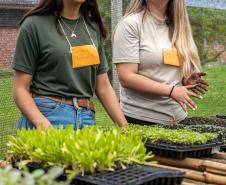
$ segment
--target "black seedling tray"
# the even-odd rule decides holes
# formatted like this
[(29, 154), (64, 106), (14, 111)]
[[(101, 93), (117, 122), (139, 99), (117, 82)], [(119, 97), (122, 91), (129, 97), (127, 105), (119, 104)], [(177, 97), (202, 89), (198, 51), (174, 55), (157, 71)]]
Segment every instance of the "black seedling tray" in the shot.
[(169, 144), (162, 144), (160, 143), (156, 144), (148, 143), (148, 141), (145, 145), (148, 151), (152, 151), (155, 155), (160, 156), (178, 159), (184, 159), (188, 157), (195, 157), (193, 158), (206, 157), (211, 156), (211, 155), (220, 151), (220, 148), (223, 144), (223, 142), (214, 142), (214, 143), (198, 145), (184, 146)]
[(217, 118), (224, 119), (226, 120), (226, 115), (216, 115)]
[(118, 170), (113, 172), (108, 172), (96, 173), (95, 175), (91, 176), (85, 175), (87, 176), (79, 176), (75, 177), (75, 179), (73, 183), (77, 185), (177, 185), (181, 184), (183, 179), (184, 173), (179, 171), (172, 170), (155, 167), (139, 166), (131, 166), (128, 168), (123, 170), (123, 169)]
[(226, 119), (218, 118), (214, 116), (215, 117), (204, 118), (206, 117), (193, 117), (187, 118), (179, 123), (179, 124), (186, 125), (214, 125), (224, 127), (226, 127)]
[(226, 152), (226, 144), (222, 145), (224, 146), (221, 146), (220, 150), (224, 152)]
[[(93, 175), (83, 175), (85, 176), (79, 175), (75, 176), (74, 181), (73, 179), (72, 185), (180, 185), (182, 182), (184, 176), (184, 172), (180, 171), (162, 168), (157, 167), (141, 166), (133, 165), (131, 166), (130, 166), (126, 169), (119, 169), (115, 171), (103, 172), (94, 173)], [(44, 169), (40, 166), (42, 165), (35, 163), (26, 164), (30, 171), (34, 171), (36, 169)], [(57, 180), (61, 181), (65, 181), (67, 177), (67, 175), (66, 174), (62, 174)], [(44, 170), (47, 172), (48, 170), (46, 167)]]

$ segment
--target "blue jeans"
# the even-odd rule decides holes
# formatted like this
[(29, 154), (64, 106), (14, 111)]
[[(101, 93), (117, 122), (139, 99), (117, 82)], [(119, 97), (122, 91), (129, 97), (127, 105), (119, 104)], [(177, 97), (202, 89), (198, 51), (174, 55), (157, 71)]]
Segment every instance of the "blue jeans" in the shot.
[[(64, 126), (62, 127), (65, 128), (67, 124), (68, 125), (73, 125), (74, 129), (81, 129), (85, 126), (88, 125), (88, 126), (96, 124), (95, 123), (95, 113), (89, 109), (85, 108), (79, 108), (81, 107), (76, 108), (63, 102), (58, 102), (45, 98), (41, 97), (37, 97), (33, 99), (35, 100), (36, 105), (40, 111), (50, 122), (53, 126), (54, 127)], [(35, 127), (26, 117), (22, 115), (19, 121), (18, 126), (19, 129), (26, 128), (26, 129), (30, 129)]]

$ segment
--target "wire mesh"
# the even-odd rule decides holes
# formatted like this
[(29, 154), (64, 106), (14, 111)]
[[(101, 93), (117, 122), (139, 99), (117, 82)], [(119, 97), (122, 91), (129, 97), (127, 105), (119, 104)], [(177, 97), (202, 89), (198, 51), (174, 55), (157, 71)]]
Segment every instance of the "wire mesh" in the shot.
[(187, 5), (187, 6), (200, 7), (206, 8), (219, 9), (226, 9), (226, 0), (198, 0), (200, 1), (194, 0), (185, 0)]
[(12, 97), (12, 73), (10, 72), (6, 72), (0, 71), (0, 158), (3, 157), (6, 151), (6, 143), (8, 139), (9, 135), (15, 135), (16, 125), (18, 118), (19, 112), (15, 105), (15, 104)]
[[(226, 12), (223, 8), (215, 9), (217, 8), (226, 6), (226, 0), (206, 0), (198, 1), (186, 0), (186, 3), (190, 6), (188, 10), (196, 43), (198, 45), (202, 63), (210, 65), (222, 64), (226, 63), (226, 36), (225, 32), (226, 28)], [(7, 136), (15, 134), (17, 124), (19, 117), (19, 112), (12, 98), (12, 88), (13, 82), (12, 72), (8, 72), (8, 66), (7, 68), (2, 65), (3, 59), (1, 59), (0, 62), (0, 158), (5, 156)], [(200, 106), (200, 112), (192, 113), (193, 116), (195, 114), (200, 115), (213, 114), (217, 113), (226, 114), (225, 107), (225, 103), (224, 98), (226, 100), (225, 94), (222, 90), (222, 85), (225, 89), (226, 83), (226, 76), (221, 74), (226, 74), (226, 68), (220, 67), (212, 70), (208, 68), (208, 73), (211, 73), (208, 79), (212, 85), (210, 89), (212, 94), (207, 96), (203, 103), (206, 105)], [(111, 29), (112, 17), (115, 14), (114, 9), (111, 13), (111, 4), (113, 0), (106, 0), (102, 1), (99, 1), (101, 12), (110, 32), (110, 35), (105, 42), (106, 55), (110, 66), (112, 65)], [(96, 122), (99, 124), (111, 124), (112, 122), (101, 105), (99, 101), (95, 98), (96, 111), (97, 109), (96, 118)], [(39, 1), (37, 0), (0, 0), (0, 13), (2, 10), (4, 5), (23, 6), (32, 6)], [(122, 0), (122, 7), (124, 13), (130, 0)], [(7, 63), (11, 64), (11, 58), (4, 60)], [(2, 30), (4, 25), (0, 25), (0, 31)], [(6, 45), (5, 52), (11, 52), (8, 50)], [(0, 16), (0, 23), (4, 19)], [(12, 13), (14, 12), (9, 10), (8, 15)], [(195, 6), (202, 6), (202, 8), (194, 7)], [(112, 75), (111, 71), (110, 69), (109, 76)], [(221, 107), (218, 109), (214, 108), (216, 107)], [(210, 3), (212, 9), (210, 9)], [(13, 52), (10, 54), (13, 55)], [(208, 4), (208, 8), (206, 8)]]
[(29, 5), (36, 4), (40, 1), (38, 0), (0, 0), (0, 4), (2, 4), (7, 5), (5, 4), (16, 5), (18, 4), (23, 5)]

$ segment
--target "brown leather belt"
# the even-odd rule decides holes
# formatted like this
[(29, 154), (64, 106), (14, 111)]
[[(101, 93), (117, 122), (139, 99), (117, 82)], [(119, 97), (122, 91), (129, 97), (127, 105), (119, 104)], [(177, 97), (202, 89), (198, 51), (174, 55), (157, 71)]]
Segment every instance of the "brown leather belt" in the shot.
[[(43, 95), (35, 93), (32, 93), (32, 97), (34, 98), (37, 97), (41, 97), (45, 98), (58, 102), (63, 102), (69, 105), (74, 105), (73, 100), (73, 98), (68, 98), (64, 99), (61, 97), (55, 96), (51, 96)], [(87, 108), (95, 112), (95, 109), (94, 104), (90, 99), (82, 98), (77, 98), (77, 104), (78, 106), (83, 108)]]

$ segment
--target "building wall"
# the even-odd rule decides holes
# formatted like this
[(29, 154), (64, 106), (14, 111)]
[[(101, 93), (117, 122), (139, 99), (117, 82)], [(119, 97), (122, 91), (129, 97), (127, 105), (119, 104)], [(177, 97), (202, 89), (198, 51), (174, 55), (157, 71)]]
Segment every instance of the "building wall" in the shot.
[(13, 55), (15, 50), (16, 40), (18, 29), (18, 24), (20, 20), (26, 12), (28, 10), (20, 9), (10, 9), (3, 7), (0, 6), (0, 70), (5, 70), (10, 69), (10, 66), (12, 62)]
[(10, 67), (12, 60), (13, 55), (15, 50), (16, 40), (18, 29), (19, 28), (13, 27), (0, 27), (0, 69), (7, 70), (5, 69), (10, 69)]

